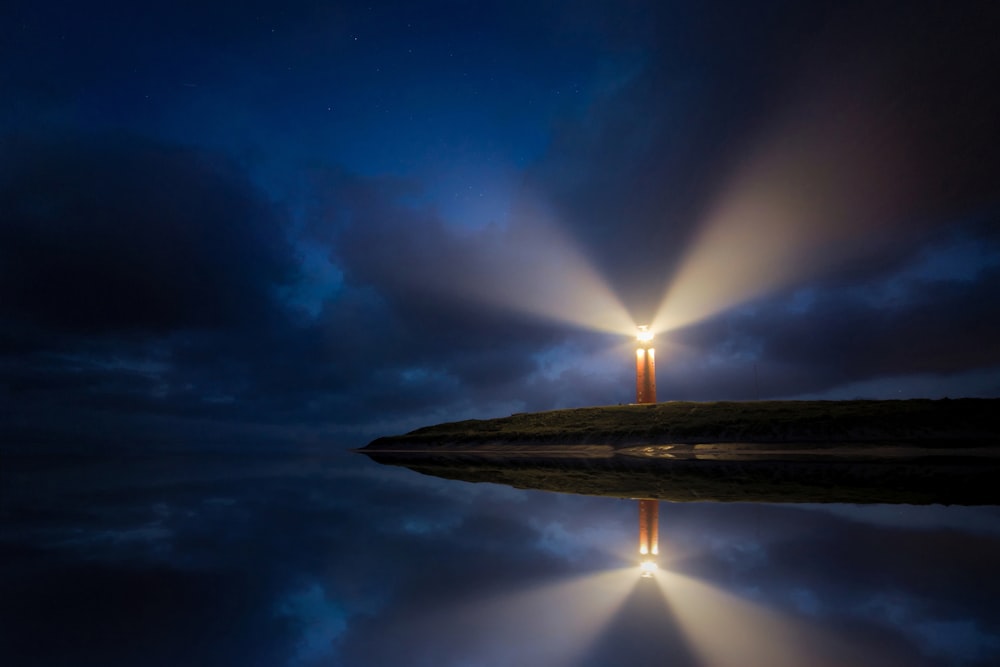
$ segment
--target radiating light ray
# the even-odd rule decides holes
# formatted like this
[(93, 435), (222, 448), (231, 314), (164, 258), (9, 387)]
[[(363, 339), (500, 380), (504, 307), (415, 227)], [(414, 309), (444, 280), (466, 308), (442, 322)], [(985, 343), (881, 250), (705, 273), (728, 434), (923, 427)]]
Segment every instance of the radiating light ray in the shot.
[(705, 583), (668, 570), (662, 570), (655, 575), (666, 600), (671, 607), (690, 645), (704, 667), (800, 667), (807, 664), (816, 667), (839, 667), (843, 665), (879, 665), (883, 657), (870, 647), (856, 646), (812, 623), (783, 614)]
[(618, 610), (634, 584), (636, 574), (632, 567), (590, 575), (566, 582), (531, 590), (486, 603), (487, 613), (506, 620), (505, 628), (517, 628), (512, 636), (524, 638), (533, 637), (535, 641), (525, 642), (524, 648), (530, 652), (520, 664), (543, 664), (555, 666), (576, 664), (590, 641)]
[(857, 107), (848, 92), (826, 91), (792, 108), (785, 119), (779, 120), (738, 172), (701, 225), (701, 230), (669, 284), (653, 323), (655, 331), (667, 331), (691, 324), (805, 278), (812, 277), (849, 258), (856, 257), (891, 239), (891, 228), (900, 225), (907, 168), (899, 135), (871, 110)]
[(422, 621), (430, 626), (448, 627), (475, 639), (475, 656), (495, 656), (498, 664), (522, 664), (568, 667), (577, 663), (594, 637), (615, 614), (631, 590), (638, 576), (636, 568), (628, 567), (574, 578), (438, 611)]
[(655, 579), (638, 577), (635, 581), (628, 595), (613, 618), (606, 623), (604, 631), (594, 637), (586, 651), (585, 665), (668, 665), (678, 667), (695, 667), (694, 657), (688, 642), (664, 598)]
[[(447, 230), (429, 223), (430, 231), (424, 236), (409, 229), (405, 238), (397, 241), (409, 254), (416, 270), (407, 273), (400, 290), (433, 293), (473, 303), (484, 304), (590, 330), (630, 335), (635, 331), (632, 318), (607, 283), (591, 265), (575, 242), (560, 229), (556, 217), (541, 205), (524, 197), (512, 211), (509, 223), (470, 230)], [(395, 255), (386, 253), (378, 256), (378, 261), (389, 266), (395, 262)], [(377, 221), (367, 224), (373, 229), (380, 229)], [(370, 243), (376, 243), (379, 237), (373, 233)], [(395, 277), (394, 271), (379, 269)]]
[(629, 334), (635, 329), (631, 317), (605, 281), (587, 261), (572, 240), (549, 222), (536, 220), (532, 224), (510, 229), (506, 248), (492, 248), (488, 259), (479, 264), (482, 275), (468, 286), (475, 290), (475, 297), (484, 301), (542, 318), (566, 323), (590, 330)]

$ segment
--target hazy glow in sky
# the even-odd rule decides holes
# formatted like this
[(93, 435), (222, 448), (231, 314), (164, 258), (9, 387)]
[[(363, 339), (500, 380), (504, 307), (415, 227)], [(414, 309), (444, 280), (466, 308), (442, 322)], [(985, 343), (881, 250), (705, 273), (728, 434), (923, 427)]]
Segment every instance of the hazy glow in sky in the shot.
[(906, 148), (891, 127), (881, 126), (873, 108), (861, 106), (849, 94), (827, 94), (809, 104), (796, 104), (781, 115), (790, 119), (780, 123), (763, 138), (709, 207), (707, 217), (700, 221), (676, 273), (671, 278), (654, 322), (658, 332), (691, 325), (746, 302), (766, 296), (771, 291), (806, 282), (874, 251), (894, 237), (894, 228), (904, 223), (899, 216), (909, 208), (902, 195), (909, 189)]
[(515, 209), (516, 220), (509, 225), (494, 227), (485, 231), (486, 244), (469, 244), (471, 256), (466, 258), (468, 272), (460, 275), (425, 272), (415, 278), (440, 278), (439, 282), (426, 287), (455, 297), (486, 303), (501, 308), (596, 331), (634, 335), (635, 326), (626, 310), (605, 281), (580, 251), (575, 241), (540, 209), (526, 204)]
[(101, 443), (110, 418), (126, 442), (213, 437), (228, 442), (288, 435), (363, 444), (391, 425), (409, 429), (434, 421), (629, 400), (634, 326), (649, 323), (658, 331), (658, 398), (703, 400), (852, 395), (862, 386), (875, 397), (1000, 394), (1000, 188), (999, 92), (991, 83), (1000, 65), (1000, 12), (993, 2), (958, 8), (917, 0), (906, 10), (855, 0), (736, 2), (412, 2), (330, 3), (296, 0), (287, 6), (102, 2), (85, 6), (15, 0), (4, 16), (13, 29), (0, 49), (0, 245), (0, 387), (13, 406), (0, 428), (9, 441), (59, 441), (64, 433)]

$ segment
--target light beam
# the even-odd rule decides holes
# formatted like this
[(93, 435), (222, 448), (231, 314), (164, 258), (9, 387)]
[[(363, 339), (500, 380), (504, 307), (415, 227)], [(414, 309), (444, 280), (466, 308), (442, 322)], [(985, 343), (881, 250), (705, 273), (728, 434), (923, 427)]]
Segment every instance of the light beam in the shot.
[(700, 231), (666, 289), (651, 329), (662, 332), (690, 325), (805, 278), (814, 277), (845, 261), (890, 244), (900, 223), (907, 172), (904, 148), (897, 132), (871, 109), (859, 107), (851, 91), (831, 91), (818, 93), (796, 105), (765, 134), (750, 158), (737, 169), (728, 186), (700, 226)]
[(475, 641), (475, 656), (503, 656), (503, 664), (549, 665), (553, 667), (570, 667), (578, 664), (593, 640), (616, 614), (635, 585), (636, 580), (634, 567), (590, 574), (439, 611), (421, 618), (420, 622), (434, 628), (449, 627)]
[(800, 667), (807, 664), (816, 667), (840, 667), (847, 665), (874, 667), (883, 663), (884, 657), (870, 647), (858, 646), (808, 620), (792, 617), (692, 578), (665, 569), (657, 572), (656, 579), (664, 596), (681, 628), (690, 648), (699, 658), (699, 664), (715, 666), (736, 665), (743, 667)]
[(467, 237), (448, 240), (455, 246), (448, 253), (460, 258), (457, 266), (442, 266), (439, 257), (429, 254), (420, 258), (426, 268), (416, 272), (414, 286), (445, 294), (595, 331), (630, 335), (635, 329), (632, 317), (610, 287), (585, 258), (575, 242), (559, 229), (552, 216), (539, 205), (522, 201), (508, 225), (476, 230)]

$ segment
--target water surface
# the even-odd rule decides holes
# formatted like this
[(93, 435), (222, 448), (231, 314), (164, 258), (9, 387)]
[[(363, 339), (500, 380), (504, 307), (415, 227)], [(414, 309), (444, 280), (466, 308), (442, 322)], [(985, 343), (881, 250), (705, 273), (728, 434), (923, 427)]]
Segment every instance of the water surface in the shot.
[(314, 454), (258, 453), (125, 456), (5, 455), (0, 480), (0, 665), (344, 665), (728, 665), (774, 667), (801, 665), (994, 665), (1000, 663), (1000, 508), (890, 505), (777, 505), (738, 503), (660, 503), (661, 570), (653, 581), (638, 576), (635, 501), (532, 491), (438, 479), (345, 453)]

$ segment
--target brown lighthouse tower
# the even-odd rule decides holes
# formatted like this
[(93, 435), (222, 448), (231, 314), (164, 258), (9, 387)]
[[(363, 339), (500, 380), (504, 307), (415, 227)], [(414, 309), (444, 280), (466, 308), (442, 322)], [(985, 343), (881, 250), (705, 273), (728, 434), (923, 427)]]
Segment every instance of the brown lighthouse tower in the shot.
[(643, 499), (639, 501), (639, 553), (643, 556), (654, 556), (658, 555), (658, 501), (650, 499)]
[[(653, 346), (653, 333), (648, 326), (639, 326), (637, 333), (636, 368), (636, 403), (641, 404), (656, 404), (655, 367), (655, 352)], [(641, 559), (640, 567), (643, 577), (651, 577), (657, 568), (658, 544), (658, 501), (651, 499), (639, 499), (639, 552)]]
[(639, 499), (639, 540), (640, 568), (643, 577), (651, 577), (657, 569), (658, 543), (658, 501), (651, 499)]
[(640, 404), (647, 404), (656, 403), (655, 360), (655, 352), (653, 346), (653, 333), (648, 326), (639, 326), (637, 334), (636, 367), (636, 402)]

